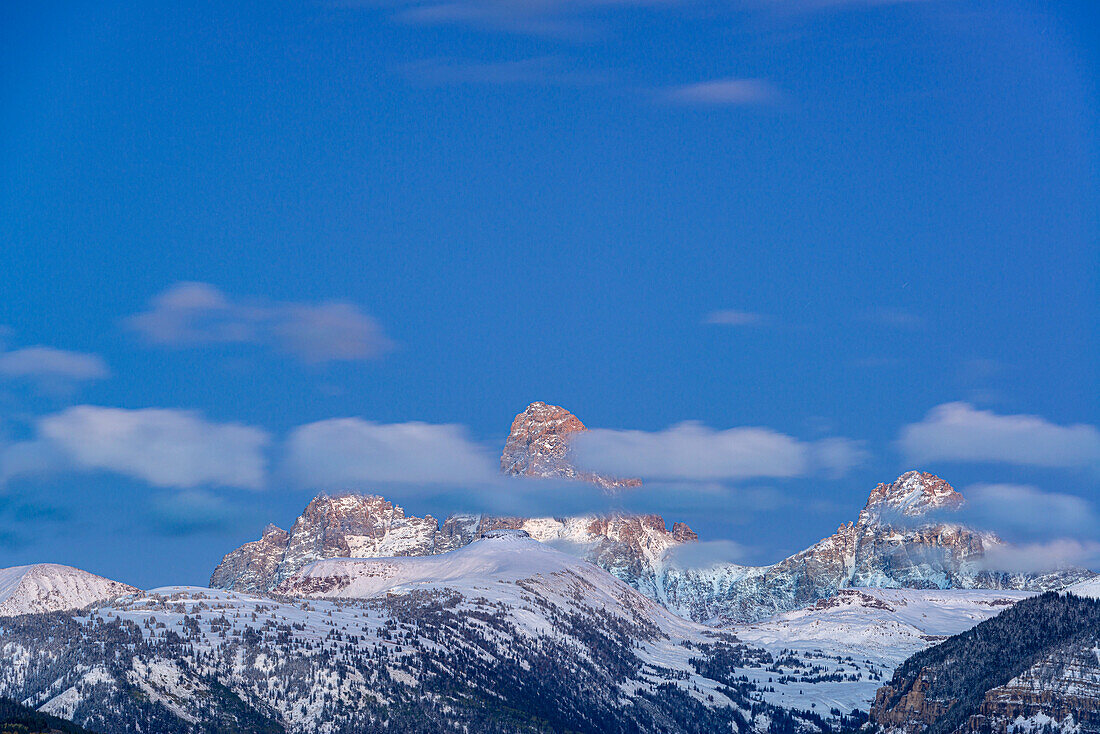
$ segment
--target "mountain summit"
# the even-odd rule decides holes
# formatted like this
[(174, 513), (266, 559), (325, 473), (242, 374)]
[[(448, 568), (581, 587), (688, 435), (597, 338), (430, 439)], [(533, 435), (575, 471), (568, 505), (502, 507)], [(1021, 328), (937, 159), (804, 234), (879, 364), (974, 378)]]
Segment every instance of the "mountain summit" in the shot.
[(869, 519), (872, 515), (880, 518), (890, 516), (919, 517), (936, 510), (957, 510), (965, 503), (963, 496), (944, 480), (931, 473), (916, 471), (910, 471), (903, 474), (890, 484), (880, 483), (871, 491), (860, 520)]
[(25, 614), (34, 614), (82, 608), (91, 604), (138, 591), (134, 587), (86, 572), (80, 569), (53, 563), (37, 564), (0, 569), (0, 617)]
[(578, 470), (573, 463), (570, 442), (574, 435), (587, 430), (584, 424), (572, 413), (562, 407), (535, 401), (515, 417), (501, 457), (501, 472), (510, 475), (547, 478), (557, 477), (591, 482), (608, 491), (629, 487), (641, 486), (641, 480), (634, 478), (621, 479)]
[(988, 569), (983, 559), (988, 548), (1005, 544), (998, 536), (950, 521), (950, 514), (964, 505), (964, 497), (938, 475), (910, 470), (890, 483), (880, 483), (871, 492), (856, 521), (842, 524), (833, 535), (775, 564), (759, 568), (724, 564), (706, 569), (668, 569), (663, 580), (663, 601), (673, 609), (696, 620), (754, 621), (779, 612), (790, 611), (835, 595), (840, 589), (853, 587), (935, 589), (1006, 589), (1035, 591), (1058, 589), (1093, 574), (1082, 569), (1067, 569), (1041, 574), (1003, 572)]
[(308, 564), (327, 558), (421, 556), (445, 552), (463, 546), (477, 537), (480, 517), (454, 515), (441, 525), (430, 515), (424, 517), (408, 516), (402, 508), (376, 495), (345, 494), (336, 496), (321, 494), (311, 500), (288, 532), (269, 524), (259, 539), (227, 553), (210, 578), (210, 587), (252, 592), (267, 592)]
[[(986, 568), (985, 551), (1004, 542), (996, 536), (952, 521), (951, 514), (963, 506), (964, 497), (942, 478), (927, 472), (907, 471), (893, 481), (875, 486), (855, 521), (842, 524), (834, 534), (785, 559), (769, 566), (746, 566), (720, 561), (706, 567), (682, 567), (670, 551), (699, 537), (682, 522), (669, 527), (659, 515), (622, 515), (532, 518), (453, 514), (442, 523), (430, 516), (416, 517), (381, 497), (351, 494), (332, 497), (322, 494), (310, 502), (289, 532), (269, 525), (261, 538), (228, 553), (210, 578), (211, 587), (267, 593), (311, 563), (325, 559), (430, 556), (463, 547), (492, 530), (523, 530), (535, 541), (568, 548), (681, 616), (704, 622), (747, 622), (803, 607), (847, 588), (982, 589), (1046, 590), (1060, 588), (1093, 574), (1079, 568), (1040, 574), (1007, 573)], [(587, 429), (575, 415), (559, 406), (536, 401), (515, 417), (501, 457), (501, 471), (508, 475), (589, 481), (609, 492), (641, 484), (637, 479), (616, 479), (580, 471), (571, 461), (570, 439)]]

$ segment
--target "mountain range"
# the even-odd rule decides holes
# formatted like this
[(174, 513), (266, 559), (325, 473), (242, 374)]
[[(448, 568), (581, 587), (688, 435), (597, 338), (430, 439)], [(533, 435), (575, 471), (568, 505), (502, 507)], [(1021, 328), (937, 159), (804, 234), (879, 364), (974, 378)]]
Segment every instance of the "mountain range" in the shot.
[[(890, 734), (1038, 731), (1093, 734), (1100, 700), (1100, 601), (1100, 576), (1079, 568), (1032, 574), (994, 572), (984, 567), (984, 553), (1002, 539), (949, 520), (966, 501), (947, 481), (913, 470), (874, 488), (857, 518), (805, 550), (770, 566), (750, 567), (724, 563), (685, 569), (674, 551), (699, 539), (687, 526), (652, 515), (521, 518), (466, 515), (415, 517), (378, 495), (318, 495), (287, 531), (268, 525), (260, 538), (226, 554), (206, 587), (173, 586), (145, 591), (64, 565), (42, 564), (0, 570), (0, 696), (14, 700), (17, 715), (51, 714), (104, 734), (433, 732), (734, 732), (823, 734), (856, 731), (870, 718)], [(506, 473), (589, 482), (595, 491), (626, 492), (640, 481), (595, 475), (573, 468), (569, 439), (586, 428), (564, 409), (536, 402), (516, 418), (500, 464)]]
[[(490, 529), (523, 529), (538, 541), (580, 549), (584, 557), (681, 616), (705, 623), (746, 622), (797, 609), (849, 587), (1011, 589), (1037, 591), (1060, 588), (1093, 574), (1080, 568), (1035, 574), (997, 572), (984, 568), (984, 551), (1004, 542), (995, 535), (947, 521), (966, 501), (949, 483), (932, 474), (912, 470), (873, 489), (856, 520), (840, 526), (833, 535), (778, 563), (757, 567), (718, 562), (703, 568), (685, 568), (675, 562), (670, 551), (699, 537), (683, 523), (668, 524), (658, 515), (621, 515), (544, 518), (513, 518), (455, 514), (443, 521), (406, 515), (403, 509), (378, 496), (320, 495), (310, 502), (289, 532), (270, 525), (260, 539), (228, 553), (210, 577), (211, 587), (253, 592), (267, 592), (309, 563), (325, 558), (354, 557), (421, 556), (446, 552), (469, 543)], [(586, 429), (581, 421), (563, 408), (536, 401), (515, 417), (500, 461), (503, 473), (587, 481), (611, 493), (639, 484), (639, 479), (619, 480), (577, 470), (572, 463), (569, 438)]]

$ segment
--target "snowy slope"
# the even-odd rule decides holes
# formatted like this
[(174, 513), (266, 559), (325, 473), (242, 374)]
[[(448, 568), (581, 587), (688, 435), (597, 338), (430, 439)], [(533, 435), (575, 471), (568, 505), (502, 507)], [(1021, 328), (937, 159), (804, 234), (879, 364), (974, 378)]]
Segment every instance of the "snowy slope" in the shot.
[(101, 577), (73, 567), (46, 563), (0, 569), (0, 616), (49, 612), (81, 608), (94, 603), (137, 591), (134, 587)]
[[(963, 632), (1033, 594), (1029, 592), (994, 590), (863, 589), (842, 589), (837, 595), (800, 610), (784, 613), (757, 623), (730, 627), (738, 638), (781, 656), (782, 651), (792, 651), (797, 659), (823, 668), (821, 675), (806, 675), (804, 666), (791, 665), (772, 681), (775, 691), (764, 694), (767, 701), (787, 707), (826, 709), (836, 707), (846, 712), (854, 708), (866, 709), (885, 678), (889, 678), (895, 668), (913, 654), (949, 636)], [(830, 675), (840, 675), (842, 680), (805, 680)], [(785, 675), (796, 679), (782, 683), (777, 681)]]
[(1100, 576), (1084, 580), (1067, 587), (1064, 591), (1068, 593), (1072, 593), (1084, 597), (1096, 599), (1100, 599)]
[(617, 616), (640, 615), (663, 629), (699, 630), (703, 627), (675, 615), (593, 564), (534, 540), (524, 530), (499, 530), (490, 532), (468, 545), (448, 553), (433, 556), (353, 559), (326, 559), (311, 564), (279, 586), (276, 591), (287, 596), (318, 598), (365, 598), (427, 590), (451, 590), (466, 596), (522, 607), (533, 590), (554, 603), (570, 604), (582, 594), (586, 605)]
[[(296, 733), (376, 730), (443, 718), (457, 731), (499, 724), (517, 711), (525, 722), (535, 714), (552, 729), (597, 732), (765, 731), (778, 711), (762, 702), (762, 690), (740, 678), (742, 669), (762, 684), (775, 660), (767, 651), (741, 643), (732, 634), (681, 619), (594, 565), (538, 543), (519, 531), (502, 531), (447, 554), (416, 558), (338, 559), (315, 562), (284, 583), (275, 597), (191, 587), (167, 587), (125, 596), (74, 617), (59, 614), (45, 620), (22, 617), (0, 622), (0, 694), (16, 696), (37, 708), (116, 732), (145, 716), (142, 731), (175, 731), (172, 719), (243, 731), (260, 731), (247, 721), (260, 717)], [(63, 652), (52, 643), (60, 634), (67, 641)]]

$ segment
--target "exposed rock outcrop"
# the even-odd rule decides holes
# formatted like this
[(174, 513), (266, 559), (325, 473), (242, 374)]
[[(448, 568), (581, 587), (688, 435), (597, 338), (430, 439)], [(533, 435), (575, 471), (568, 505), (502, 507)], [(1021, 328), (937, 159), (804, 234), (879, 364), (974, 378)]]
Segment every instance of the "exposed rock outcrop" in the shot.
[(351, 494), (332, 496), (321, 494), (311, 500), (288, 533), (272, 525), (268, 526), (260, 540), (248, 543), (226, 555), (211, 576), (210, 586), (252, 592), (269, 592), (283, 580), (314, 561), (331, 558), (352, 557), (422, 556), (448, 551), (466, 544), (476, 536), (478, 518), (452, 517), (441, 528), (436, 518), (407, 516), (402, 508), (378, 496)]
[(548, 478), (563, 478), (591, 482), (608, 491), (640, 486), (641, 480), (634, 478), (615, 478), (577, 469), (573, 462), (570, 442), (574, 435), (587, 430), (584, 424), (573, 414), (561, 407), (535, 401), (514, 418), (501, 458), (501, 472), (508, 475)]
[[(1041, 574), (1005, 573), (987, 570), (982, 563), (986, 549), (1003, 542), (997, 537), (950, 521), (951, 513), (964, 505), (964, 497), (939, 476), (910, 470), (892, 482), (876, 485), (855, 521), (843, 524), (832, 535), (774, 565), (755, 567), (722, 562), (703, 567), (681, 567), (669, 553), (676, 547), (699, 539), (683, 522), (669, 528), (658, 515), (625, 515), (537, 518), (453, 515), (440, 525), (435, 518), (407, 516), (401, 508), (377, 496), (347, 495), (333, 498), (322, 494), (311, 502), (288, 533), (271, 525), (260, 539), (227, 554), (210, 579), (213, 587), (266, 592), (310, 562), (329, 558), (433, 555), (462, 547), (492, 528), (522, 529), (541, 542), (566, 546), (684, 617), (700, 621), (723, 622), (752, 621), (806, 606), (850, 587), (941, 589), (945, 588), (1038, 590), (1057, 589), (1094, 574), (1077, 568)], [(580, 471), (572, 463), (570, 440), (587, 429), (575, 415), (558, 406), (536, 401), (515, 417), (501, 457), (501, 471), (507, 475), (587, 481), (611, 493), (641, 484), (638, 479), (618, 479)]]
[(446, 552), (466, 545), (490, 531), (501, 529), (523, 530), (536, 540), (565, 548), (588, 559), (655, 599), (656, 595), (656, 574), (664, 555), (672, 546), (697, 540), (697, 535), (681, 522), (668, 531), (663, 519), (656, 515), (558, 518), (511, 518), (474, 515), (452, 515), (441, 526), (435, 518), (407, 516), (403, 509), (380, 497), (349, 494), (336, 497), (318, 495), (307, 506), (288, 533), (270, 524), (259, 541), (250, 542), (227, 554), (211, 576), (211, 587), (253, 592), (271, 592), (279, 583), (313, 561), (331, 558), (357, 557), (424, 556)]
[(891, 483), (876, 485), (855, 522), (841, 525), (835, 534), (772, 566), (747, 567), (725, 564), (706, 569), (668, 569), (663, 580), (663, 601), (677, 612), (698, 620), (750, 621), (802, 607), (849, 587), (1010, 589), (1039, 591), (1062, 588), (1093, 573), (1082, 569), (1068, 569), (1042, 574), (1008, 573), (987, 570), (982, 563), (987, 548), (1004, 542), (995, 535), (946, 521), (952, 511), (962, 507), (964, 498), (939, 476), (912, 470)]
[(1047, 593), (1019, 601), (999, 615), (914, 655), (897, 668), (888, 684), (879, 689), (870, 712), (871, 720), (891, 734), (960, 734), (967, 731), (1000, 734), (1023, 731), (1049, 731), (1079, 734), (1100, 732), (1100, 602), (1071, 594)]

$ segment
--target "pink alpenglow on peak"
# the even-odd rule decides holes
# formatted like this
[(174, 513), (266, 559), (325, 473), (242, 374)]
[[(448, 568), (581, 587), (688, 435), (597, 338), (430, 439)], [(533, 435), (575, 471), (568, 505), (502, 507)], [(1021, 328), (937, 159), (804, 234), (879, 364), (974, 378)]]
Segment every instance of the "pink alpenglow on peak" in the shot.
[(934, 510), (957, 510), (965, 503), (963, 496), (944, 480), (930, 473), (917, 471), (910, 471), (903, 474), (890, 484), (881, 483), (872, 490), (864, 510), (881, 512), (887, 510), (908, 517), (918, 517)]
[(641, 480), (634, 478), (616, 478), (578, 470), (573, 463), (570, 442), (574, 435), (588, 430), (584, 424), (573, 414), (561, 407), (536, 400), (514, 418), (501, 458), (501, 472), (509, 475), (550, 478), (555, 477), (591, 482), (608, 491), (641, 486)]

